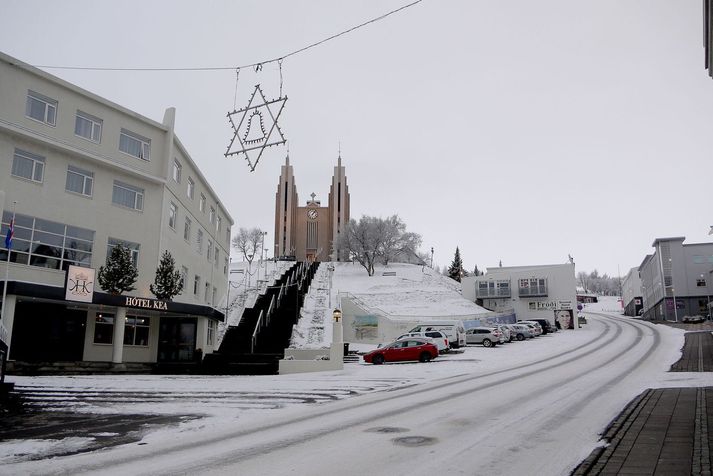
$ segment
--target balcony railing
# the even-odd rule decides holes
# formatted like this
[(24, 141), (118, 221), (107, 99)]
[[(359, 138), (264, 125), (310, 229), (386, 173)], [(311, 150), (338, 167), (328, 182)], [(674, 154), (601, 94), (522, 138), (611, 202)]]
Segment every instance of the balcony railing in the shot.
[(509, 287), (505, 288), (500, 288), (494, 289), (496, 288), (482, 289), (476, 289), (476, 298), (502, 298), (511, 297), (511, 291)]
[(520, 287), (519, 290), (519, 297), (547, 297), (548, 293), (547, 285), (536, 285), (538, 286)]

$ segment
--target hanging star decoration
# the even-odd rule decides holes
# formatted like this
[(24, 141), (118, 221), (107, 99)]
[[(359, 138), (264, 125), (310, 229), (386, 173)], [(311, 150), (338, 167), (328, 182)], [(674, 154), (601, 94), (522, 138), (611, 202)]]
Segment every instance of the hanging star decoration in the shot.
[[(227, 116), (234, 132), (233, 136), (224, 155), (228, 157), (234, 155), (244, 154), (251, 172), (254, 171), (264, 151), (268, 147), (285, 144), (286, 140), (278, 124), (278, 120), (287, 100), (286, 96), (268, 101), (258, 83), (255, 88), (246, 107), (228, 113)], [(254, 162), (251, 158), (251, 153), (253, 154)]]

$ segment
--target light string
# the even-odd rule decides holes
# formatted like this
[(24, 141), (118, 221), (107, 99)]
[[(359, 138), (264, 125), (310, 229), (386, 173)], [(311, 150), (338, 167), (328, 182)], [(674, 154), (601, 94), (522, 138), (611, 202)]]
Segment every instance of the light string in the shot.
[(124, 68), (116, 67), (96, 67), (74, 66), (40, 65), (32, 65), (35, 67), (49, 69), (82, 70), (103, 71), (131, 71), (140, 72), (149, 71), (153, 72), (160, 71), (205, 71), (238, 70), (242, 68), (254, 68), (256, 72), (262, 70), (263, 65), (278, 62), (281, 66), (281, 61), (287, 58), (298, 54), (344, 35), (358, 29), (386, 18), (392, 15), (422, 2), (424, 0), (417, 0), (386, 13), (343, 31), (279, 57), (267, 60), (239, 66), (211, 67), (189, 67), (167, 68), (150, 68), (128, 67)]

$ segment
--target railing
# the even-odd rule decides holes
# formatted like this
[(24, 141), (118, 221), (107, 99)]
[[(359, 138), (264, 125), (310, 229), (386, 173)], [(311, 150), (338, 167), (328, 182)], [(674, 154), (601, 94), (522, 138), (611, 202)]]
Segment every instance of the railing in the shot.
[(480, 289), (476, 288), (476, 298), (494, 298), (507, 297), (511, 297), (511, 291), (509, 287), (508, 288), (486, 289)]
[(263, 311), (260, 311), (260, 312), (256, 326), (252, 334), (251, 343), (251, 353), (254, 353), (254, 349), (256, 342), (257, 338), (257, 334), (259, 330), (260, 323), (262, 319), (263, 313)]
[(536, 285), (538, 286), (520, 287), (518, 292), (520, 297), (526, 297), (547, 296), (548, 292), (547, 285)]

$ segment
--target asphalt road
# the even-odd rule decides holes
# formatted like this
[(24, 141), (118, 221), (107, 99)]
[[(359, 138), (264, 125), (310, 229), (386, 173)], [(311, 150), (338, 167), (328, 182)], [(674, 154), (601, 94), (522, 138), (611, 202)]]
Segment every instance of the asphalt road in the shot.
[(59, 473), (134, 474), (347, 474), (545, 474), (566, 474), (588, 455), (598, 438), (598, 434), (632, 397), (632, 382), (651, 374), (661, 348), (659, 331), (656, 326), (635, 321), (599, 316), (590, 318), (588, 326), (597, 331), (596, 337), (581, 347), (564, 350), (553, 348), (551, 354), (536, 361), (488, 373), (466, 374), (408, 388), (372, 394), (266, 418), (265, 422), (216, 433), (197, 434), (153, 445), (120, 447), (99, 456), (95, 453), (59, 459), (53, 467)]

